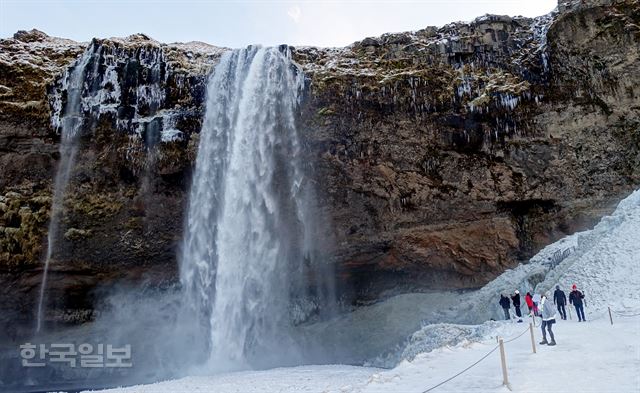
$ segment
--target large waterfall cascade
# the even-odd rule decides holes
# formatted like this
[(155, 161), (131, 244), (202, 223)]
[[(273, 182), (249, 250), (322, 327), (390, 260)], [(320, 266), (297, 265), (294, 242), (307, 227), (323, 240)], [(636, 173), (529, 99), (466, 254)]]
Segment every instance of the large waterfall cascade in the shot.
[(312, 287), (315, 298), (329, 298), (333, 290), (329, 282), (312, 282), (310, 271), (317, 262), (316, 254), (319, 222), (314, 218), (312, 186), (302, 164), (302, 148), (296, 125), (296, 116), (304, 86), (304, 75), (290, 59), (287, 48), (250, 48), (226, 52), (209, 79), (206, 111), (191, 190), (181, 262), (181, 279), (189, 309), (202, 325), (208, 347), (208, 367), (218, 371), (251, 367), (266, 367), (296, 361), (294, 351), (285, 354), (283, 348), (295, 348), (290, 332), (295, 319), (296, 299), (302, 298)]

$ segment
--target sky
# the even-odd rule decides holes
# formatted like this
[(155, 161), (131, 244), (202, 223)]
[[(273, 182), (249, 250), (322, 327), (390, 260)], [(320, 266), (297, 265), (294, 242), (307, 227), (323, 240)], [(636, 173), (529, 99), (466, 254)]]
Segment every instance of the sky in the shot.
[(370, 36), (378, 36), (387, 32), (398, 32), (422, 29), (427, 26), (440, 26), (455, 21), (467, 21), (486, 13), (530, 16), (538, 16), (549, 12), (557, 5), (557, 0), (351, 0), (297, 0), (254, 0), (250, 1), (208, 0), (0, 0), (0, 37), (10, 37), (17, 31), (35, 28), (53, 36), (68, 38), (78, 41), (88, 41), (92, 38), (121, 37), (136, 33), (144, 33), (161, 42), (203, 41), (214, 45), (236, 48), (251, 44), (274, 45), (285, 43), (292, 45), (343, 46)]

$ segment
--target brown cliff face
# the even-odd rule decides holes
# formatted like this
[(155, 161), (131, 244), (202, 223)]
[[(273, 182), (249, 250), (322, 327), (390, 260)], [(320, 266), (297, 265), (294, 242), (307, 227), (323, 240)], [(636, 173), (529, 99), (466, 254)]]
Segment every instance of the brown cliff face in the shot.
[[(485, 16), (469, 24), (458, 23), (411, 33), (369, 38), (342, 49), (296, 48), (292, 54), (310, 79), (300, 119), (310, 161), (314, 165), (322, 212), (333, 224), (336, 251), (332, 256), (351, 299), (373, 300), (387, 291), (477, 287), (562, 236), (590, 226), (640, 183), (639, 70), (640, 6), (637, 0), (570, 8), (557, 15), (535, 19)], [(40, 280), (59, 141), (55, 119), (67, 97), (60, 77), (84, 50), (96, 50), (97, 104), (83, 109), (87, 120), (81, 140), (81, 153), (66, 194), (64, 216), (50, 272), (48, 322), (77, 322), (90, 319), (99, 288), (120, 284), (172, 285), (177, 279), (177, 259), (192, 168), (204, 109), (206, 78), (222, 50), (205, 44), (162, 44), (140, 35), (81, 44), (30, 31), (0, 41), (0, 241), (0, 257), (2, 316), (16, 325), (30, 326)]]
[(143, 35), (130, 36), (125, 39), (96, 39), (87, 45), (54, 38), (35, 31), (17, 33), (13, 39), (0, 40), (0, 63), (4, 93), (0, 105), (0, 160), (4, 169), (0, 184), (0, 269), (3, 284), (0, 297), (12, 300), (3, 302), (2, 316), (12, 327), (31, 326), (41, 280), (56, 163), (59, 159), (60, 120), (67, 97), (64, 73), (85, 50), (94, 52), (94, 56), (85, 80), (90, 96), (82, 97), (84, 122), (78, 155), (64, 199), (63, 214), (51, 261), (46, 320), (50, 322), (77, 323), (91, 319), (97, 289), (116, 285), (173, 283), (177, 275), (176, 250), (182, 235), (182, 219), (204, 106), (207, 74), (223, 50), (201, 43), (163, 45)]
[(561, 14), (534, 19), (487, 16), (468, 24), (452, 24), (442, 28), (370, 38), (343, 49), (300, 48), (296, 56), (312, 79), (305, 119), (311, 145), (321, 152), (318, 168), (340, 248), (338, 262), (343, 274), (353, 280), (361, 294), (369, 291), (373, 298), (384, 288), (475, 288), (564, 235), (590, 227), (638, 184), (640, 169), (638, 49), (638, 2), (622, 2), (614, 5), (575, 7)]

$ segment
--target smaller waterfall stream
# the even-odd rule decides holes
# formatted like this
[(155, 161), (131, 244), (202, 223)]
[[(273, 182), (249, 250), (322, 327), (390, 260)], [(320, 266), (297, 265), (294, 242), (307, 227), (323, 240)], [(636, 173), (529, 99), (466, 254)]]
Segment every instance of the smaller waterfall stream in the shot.
[(53, 254), (60, 223), (65, 193), (74, 165), (78, 147), (78, 140), (83, 122), (82, 93), (85, 86), (86, 69), (93, 55), (93, 46), (90, 46), (84, 53), (67, 76), (67, 99), (63, 114), (60, 122), (61, 128), (60, 159), (55, 177), (53, 195), (47, 237), (47, 247), (41, 284), (39, 293), (36, 331), (40, 332), (42, 325), (44, 304), (49, 266)]

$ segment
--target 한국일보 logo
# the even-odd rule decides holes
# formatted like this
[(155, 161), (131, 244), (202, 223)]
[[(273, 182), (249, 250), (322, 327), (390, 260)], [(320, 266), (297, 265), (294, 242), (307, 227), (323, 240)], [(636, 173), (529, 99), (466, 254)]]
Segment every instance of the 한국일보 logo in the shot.
[(132, 366), (131, 346), (128, 344), (121, 347), (116, 347), (110, 344), (98, 344), (94, 345), (86, 343), (78, 344), (66, 343), (38, 344), (27, 343), (20, 345), (20, 351), (21, 363), (23, 367), (43, 367), (48, 364), (59, 363), (67, 363), (69, 367), (92, 368), (100, 368), (104, 367), (115, 368), (127, 368)]

